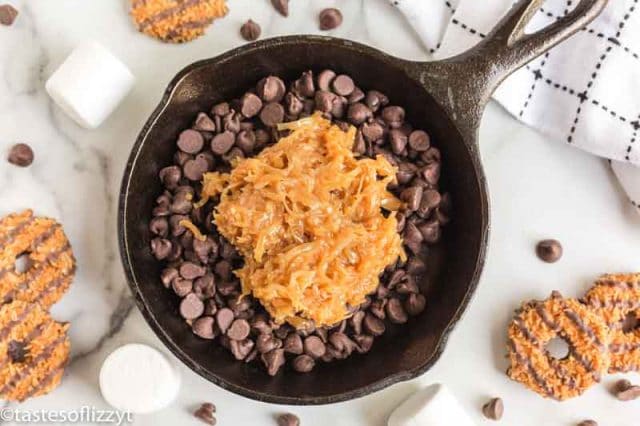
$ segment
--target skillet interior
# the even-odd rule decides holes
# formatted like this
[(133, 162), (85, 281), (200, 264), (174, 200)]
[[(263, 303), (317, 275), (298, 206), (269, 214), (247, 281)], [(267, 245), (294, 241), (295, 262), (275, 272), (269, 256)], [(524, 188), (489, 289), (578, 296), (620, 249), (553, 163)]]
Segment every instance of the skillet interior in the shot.
[[(341, 401), (362, 396), (401, 380), (412, 378), (427, 370), (438, 359), (451, 328), (459, 318), (475, 288), (484, 257), (488, 224), (484, 181), (474, 147), (465, 142), (453, 123), (417, 81), (411, 79), (405, 71), (408, 63), (391, 58), (373, 49), (347, 41), (326, 38), (294, 36), (267, 40), (235, 50), (217, 58), (196, 63), (183, 70), (171, 84), (163, 101), (140, 134), (132, 153), (124, 177), (120, 201), (119, 234), (123, 263), (139, 307), (154, 330), (174, 354), (200, 375), (229, 390), (262, 401), (291, 404), (320, 404)], [(371, 352), (363, 356), (355, 355), (344, 361), (320, 364), (310, 374), (299, 374), (287, 369), (272, 379), (259, 367), (238, 362), (223, 348), (194, 336), (177, 312), (178, 300), (159, 283), (160, 264), (150, 255), (148, 224), (154, 199), (161, 193), (157, 172), (171, 162), (176, 138), (180, 131), (190, 125), (198, 111), (208, 111), (214, 103), (238, 96), (263, 76), (274, 74), (290, 80), (309, 68), (318, 71), (325, 68), (350, 74), (362, 89), (375, 88), (389, 95), (392, 103), (405, 106), (407, 118), (415, 127), (427, 130), (443, 153), (442, 186), (451, 193), (453, 204), (453, 221), (445, 227), (442, 245), (432, 250), (430, 276), (419, 284), (427, 293), (427, 309), (418, 317), (377, 339)]]

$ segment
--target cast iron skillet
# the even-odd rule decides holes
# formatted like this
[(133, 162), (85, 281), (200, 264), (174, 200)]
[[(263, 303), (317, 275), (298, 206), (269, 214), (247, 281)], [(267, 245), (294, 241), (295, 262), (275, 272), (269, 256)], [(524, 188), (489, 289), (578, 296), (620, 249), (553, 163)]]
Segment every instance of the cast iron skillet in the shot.
[[(122, 182), (119, 211), (119, 242), (122, 259), (129, 283), (139, 308), (154, 331), (175, 355), (201, 376), (230, 391), (261, 401), (288, 404), (324, 404), (361, 397), (397, 382), (414, 378), (428, 370), (441, 355), (450, 332), (463, 313), (477, 285), (484, 262), (489, 228), (488, 194), (477, 146), (477, 133), (484, 107), (497, 85), (512, 72), (576, 32), (596, 17), (608, 0), (581, 0), (574, 10), (548, 27), (534, 34), (524, 34), (524, 28), (541, 5), (543, 0), (519, 1), (494, 30), (470, 51), (444, 61), (420, 63), (397, 59), (369, 47), (349, 41), (317, 36), (296, 36), (275, 38), (244, 46), (217, 57), (192, 64), (180, 72), (170, 84), (160, 104), (144, 126), (133, 148)], [(417, 127), (427, 129), (443, 155), (443, 184), (453, 199), (453, 220), (446, 228), (438, 262), (432, 265), (432, 275), (420, 284), (429, 301), (425, 312), (415, 320), (377, 340), (370, 353), (351, 357), (344, 361), (320, 365), (310, 374), (300, 374), (287, 370), (271, 378), (259, 367), (235, 361), (225, 349), (194, 336), (176, 311), (178, 302), (159, 282), (160, 265), (150, 254), (148, 224), (154, 200), (162, 191), (156, 173), (171, 162), (176, 138), (181, 130), (190, 126), (197, 112), (209, 109), (214, 103), (238, 96), (264, 76), (274, 74), (291, 80), (307, 69), (318, 71), (329, 67), (352, 76), (363, 89), (375, 88), (389, 95), (392, 103), (406, 107), (408, 120)]]

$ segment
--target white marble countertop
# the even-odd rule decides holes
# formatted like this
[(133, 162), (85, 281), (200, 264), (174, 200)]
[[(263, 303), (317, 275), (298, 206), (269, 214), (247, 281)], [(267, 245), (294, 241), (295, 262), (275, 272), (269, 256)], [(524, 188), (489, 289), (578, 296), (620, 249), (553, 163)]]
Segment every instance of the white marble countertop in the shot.
[[(125, 0), (7, 0), (22, 12), (13, 27), (0, 27), (0, 152), (4, 157), (11, 144), (24, 141), (32, 145), (37, 159), (31, 167), (22, 169), (0, 161), (0, 215), (30, 206), (38, 213), (59, 218), (73, 243), (79, 266), (73, 288), (54, 309), (55, 318), (72, 321), (71, 336), (74, 357), (59, 388), (49, 395), (22, 403), (21, 409), (73, 409), (88, 405), (106, 409), (97, 387), (97, 374), (103, 359), (117, 346), (131, 342), (143, 342), (162, 347), (132, 303), (118, 257), (116, 241), (116, 203), (122, 171), (134, 139), (171, 77), (181, 68), (194, 60), (211, 57), (243, 43), (237, 29), (250, 17), (262, 24), (263, 36), (316, 32), (316, 13), (325, 6), (339, 5), (345, 16), (344, 24), (331, 34), (364, 42), (400, 57), (425, 60), (427, 54), (395, 10), (384, 0), (293, 0), (288, 20), (274, 13), (267, 0), (230, 0), (230, 16), (214, 24), (206, 36), (183, 46), (164, 45), (137, 33), (127, 18)], [(561, 404), (543, 399), (505, 377), (504, 342), (505, 328), (512, 311), (521, 300), (546, 296), (554, 288), (568, 295), (578, 295), (602, 272), (640, 270), (640, 217), (629, 206), (605, 162), (542, 136), (515, 121), (496, 105), (489, 105), (481, 131), (480, 144), (491, 190), (492, 230), (488, 260), (477, 294), (437, 365), (422, 377), (354, 401), (321, 407), (284, 407), (254, 402), (216, 387), (182, 366), (183, 384), (178, 400), (169, 408), (153, 415), (135, 416), (135, 425), (201, 424), (190, 414), (201, 401), (213, 401), (218, 405), (218, 425), (272, 425), (274, 414), (290, 410), (301, 417), (303, 425), (384, 425), (391, 410), (417, 387), (434, 382), (446, 382), (479, 424), (490, 424), (480, 415), (480, 406), (490, 396), (502, 396), (506, 407), (502, 425), (573, 425), (589, 417), (607, 426), (637, 426), (640, 401), (621, 403), (610, 396), (606, 388), (619, 377), (609, 376), (583, 396)], [(133, 92), (103, 126), (93, 132), (80, 129), (54, 106), (44, 91), (44, 81), (76, 44), (92, 38), (107, 46), (130, 67), (139, 80)], [(536, 259), (532, 246), (542, 237), (556, 237), (564, 243), (566, 253), (559, 263), (547, 266)], [(630, 380), (640, 381), (640, 375), (629, 375)]]

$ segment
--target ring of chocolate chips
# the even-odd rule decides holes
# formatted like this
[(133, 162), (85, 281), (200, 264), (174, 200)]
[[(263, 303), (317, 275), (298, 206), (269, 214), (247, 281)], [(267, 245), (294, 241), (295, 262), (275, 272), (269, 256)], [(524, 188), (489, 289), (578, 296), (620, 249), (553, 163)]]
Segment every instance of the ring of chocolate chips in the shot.
[[(440, 151), (431, 145), (429, 134), (413, 127), (405, 119), (405, 110), (400, 106), (390, 104), (389, 97), (376, 90), (362, 91), (350, 77), (327, 69), (315, 75), (309, 70), (288, 85), (277, 76), (267, 76), (239, 99), (214, 105), (210, 112), (200, 112), (191, 127), (178, 136), (174, 162), (158, 172), (165, 191), (157, 198), (149, 227), (152, 236), (151, 249), (154, 256), (165, 264), (160, 281), (182, 299), (178, 310), (196, 335), (204, 339), (216, 339), (239, 360), (263, 363), (269, 375), (275, 375), (286, 362), (297, 372), (310, 372), (317, 363), (343, 359), (355, 353), (366, 353), (371, 349), (374, 339), (396, 324), (402, 324), (425, 309), (426, 300), (416, 283), (424, 272), (428, 246), (439, 242), (441, 227), (449, 221), (449, 196), (440, 192)], [(354, 149), (357, 154), (370, 157), (382, 155), (398, 168), (397, 185), (389, 189), (406, 204), (398, 214), (398, 232), (402, 234), (408, 259), (389, 266), (382, 275), (380, 286), (352, 315), (335, 326), (295, 330), (290, 325), (273, 323), (263, 308), (250, 296), (240, 298), (241, 286), (232, 271), (242, 266), (243, 260), (234, 247), (217, 233), (212, 220), (216, 199), (199, 208), (195, 207), (203, 174), (213, 170), (228, 172), (232, 159), (253, 156), (265, 147), (275, 143), (281, 135), (275, 128), (278, 123), (297, 120), (318, 110), (343, 129), (352, 124), (358, 128)], [(183, 225), (190, 220), (207, 238), (200, 239)]]

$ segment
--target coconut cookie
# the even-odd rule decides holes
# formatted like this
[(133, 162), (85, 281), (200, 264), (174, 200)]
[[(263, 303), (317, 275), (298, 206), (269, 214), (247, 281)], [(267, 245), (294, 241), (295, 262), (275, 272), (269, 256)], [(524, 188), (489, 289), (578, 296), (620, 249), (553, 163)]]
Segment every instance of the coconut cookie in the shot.
[[(34, 216), (32, 210), (26, 210), (20, 213), (11, 214), (0, 219), (0, 299), (0, 303), (6, 303), (16, 300), (39, 303), (46, 309), (59, 300), (69, 287), (75, 273), (75, 259), (69, 242), (61, 226), (53, 219)], [(22, 268), (17, 262), (20, 257), (25, 263)]]
[(49, 315), (39, 304), (20, 301), (15, 301), (0, 307), (0, 398), (12, 401), (22, 401), (31, 397), (47, 394), (59, 384), (69, 357), (70, 345), (67, 335), (68, 324), (54, 321)]
[[(606, 372), (609, 365), (607, 327), (603, 319), (577, 300), (563, 298), (555, 291), (550, 298), (544, 301), (533, 301), (525, 303), (516, 313), (508, 329), (508, 355), (511, 365), (507, 373), (509, 377), (523, 384), (543, 396), (563, 400), (580, 395), (593, 384), (599, 381), (602, 373)], [(569, 346), (569, 353), (562, 359), (554, 358), (546, 348), (550, 341), (556, 338), (562, 338)]]
[(229, 10), (224, 0), (131, 0), (131, 15), (139, 31), (165, 42), (174, 43), (188, 42), (204, 34), (205, 30), (215, 19), (225, 16)]
[(602, 317), (608, 326), (610, 338), (609, 349), (611, 361), (609, 369), (610, 373), (634, 371), (640, 371), (640, 327), (637, 326), (640, 319), (640, 273), (635, 274), (609, 274), (601, 276), (585, 297), (586, 302), (593, 308), (596, 313)]

